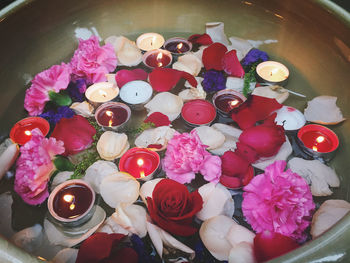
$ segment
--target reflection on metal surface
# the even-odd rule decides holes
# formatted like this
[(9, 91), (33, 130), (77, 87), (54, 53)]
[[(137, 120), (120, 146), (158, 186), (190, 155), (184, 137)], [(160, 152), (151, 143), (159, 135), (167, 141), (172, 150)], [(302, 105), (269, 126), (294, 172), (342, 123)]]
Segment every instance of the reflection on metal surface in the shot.
[(284, 17), (276, 13), (274, 13), (275, 16), (281, 19), (284, 19)]
[(250, 5), (254, 5), (252, 3), (247, 1), (243, 1), (243, 4)]
[(77, 39), (81, 39), (85, 40), (89, 39), (92, 35), (96, 35), (99, 39), (101, 41), (102, 39), (99, 34), (96, 28), (95, 27), (91, 27), (90, 29), (87, 28), (77, 27), (74, 31)]
[(341, 40), (337, 38), (334, 38), (334, 42), (338, 48), (339, 50), (344, 56), (347, 61), (350, 61), (350, 48)]
[(345, 253), (339, 253), (341, 254), (336, 254), (327, 256), (323, 258), (314, 260), (309, 262), (310, 263), (315, 263), (332, 262), (339, 262), (345, 255)]

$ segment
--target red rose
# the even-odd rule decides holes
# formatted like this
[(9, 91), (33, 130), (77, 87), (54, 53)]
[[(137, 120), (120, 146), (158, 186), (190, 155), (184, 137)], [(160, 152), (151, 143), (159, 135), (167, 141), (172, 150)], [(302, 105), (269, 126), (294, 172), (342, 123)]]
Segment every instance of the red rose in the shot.
[(162, 179), (155, 187), (152, 194), (152, 198), (148, 197), (147, 200), (148, 208), (150, 216), (155, 223), (163, 229), (173, 234), (181, 236), (189, 236), (194, 234), (199, 230), (192, 225), (195, 214), (202, 209), (203, 200), (197, 190), (191, 193), (188, 190), (185, 185), (182, 184), (170, 179)]
[(76, 115), (71, 118), (67, 119), (68, 118), (63, 118), (57, 123), (51, 136), (55, 138), (64, 142), (65, 151), (63, 155), (70, 155), (75, 154), (82, 151), (86, 149), (91, 145), (93, 141), (93, 137), (96, 133), (95, 128), (89, 123), (87, 119), (79, 115)]
[(134, 249), (129, 247), (124, 246), (123, 247), (121, 243), (126, 236), (121, 234), (110, 234), (99, 232), (94, 234), (87, 239), (81, 244), (76, 261), (76, 263), (84, 263), (88, 262), (95, 263), (109, 262), (128, 263), (138, 263), (138, 255)]

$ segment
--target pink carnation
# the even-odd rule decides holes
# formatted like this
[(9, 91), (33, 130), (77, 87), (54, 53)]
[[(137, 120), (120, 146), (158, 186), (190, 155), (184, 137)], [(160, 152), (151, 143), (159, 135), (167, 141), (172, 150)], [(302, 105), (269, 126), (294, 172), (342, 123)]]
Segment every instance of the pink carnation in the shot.
[(53, 91), (56, 93), (67, 88), (70, 81), (71, 70), (69, 66), (63, 63), (60, 65), (55, 65), (44, 71), (36, 75), (32, 81), (32, 84), (30, 88), (26, 90), (26, 92), (24, 104), (24, 108), (28, 111), (29, 115), (34, 116), (38, 115), (42, 113), (46, 102), (50, 100), (49, 95), (49, 91)]
[(80, 39), (78, 48), (75, 52), (71, 61), (70, 64), (72, 71), (76, 79), (81, 78), (85, 78), (88, 83), (93, 83), (97, 82), (106, 81), (106, 76), (104, 75), (115, 70), (117, 64), (117, 60), (115, 52), (113, 46), (109, 43), (101, 47), (97, 36), (91, 36), (88, 40), (84, 40)]
[(213, 156), (210, 153), (206, 151), (206, 146), (202, 144), (201, 140), (195, 130), (190, 133), (185, 133), (181, 134), (176, 132), (172, 139), (168, 143), (166, 154), (162, 164), (168, 178), (172, 179), (180, 183), (190, 183), (195, 177), (195, 173), (201, 172), (206, 180), (212, 182), (217, 183), (221, 174), (221, 161), (219, 157)]
[(306, 238), (304, 231), (310, 224), (312, 213), (315, 207), (310, 189), (306, 181), (300, 176), (289, 169), (285, 171), (286, 161), (277, 161), (265, 168), (265, 173), (258, 175), (252, 179), (248, 185), (243, 188), (244, 191), (242, 207), (243, 213), (247, 221), (258, 234), (266, 230), (279, 233), (286, 236), (293, 238), (299, 241), (304, 241)]
[(55, 156), (64, 152), (63, 142), (59, 141), (54, 138), (46, 139), (38, 128), (32, 130), (32, 136), (30, 141), (23, 145), (20, 149), (21, 154), (17, 161), (17, 163), (14, 187), (15, 191), (20, 195), (25, 202), (31, 205), (35, 205), (40, 204), (45, 201), (49, 194), (47, 184), (51, 174), (55, 169), (52, 161)]

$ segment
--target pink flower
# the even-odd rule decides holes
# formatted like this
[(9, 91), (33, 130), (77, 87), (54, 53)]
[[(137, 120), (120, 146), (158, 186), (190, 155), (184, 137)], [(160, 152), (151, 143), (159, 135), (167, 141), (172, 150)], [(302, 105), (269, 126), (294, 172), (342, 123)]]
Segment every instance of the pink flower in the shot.
[(67, 88), (70, 81), (71, 70), (69, 66), (63, 63), (60, 65), (55, 65), (44, 71), (36, 75), (32, 81), (32, 84), (30, 88), (26, 90), (25, 100), (24, 103), (24, 107), (28, 112), (30, 116), (34, 116), (38, 115), (42, 113), (46, 102), (50, 100), (48, 92), (52, 91), (56, 93)]
[(207, 146), (203, 145), (198, 135), (194, 129), (191, 133), (185, 133), (181, 134), (176, 132), (172, 139), (168, 143), (166, 154), (162, 164), (168, 178), (172, 179), (180, 183), (190, 183), (195, 177), (195, 173), (201, 172), (206, 180), (217, 183), (221, 174), (221, 161), (219, 157), (212, 156), (206, 149)]
[(71, 68), (74, 75), (76, 79), (81, 78), (85, 78), (88, 83), (93, 83), (97, 82), (106, 81), (106, 76), (104, 75), (115, 70), (117, 64), (117, 60), (115, 52), (113, 47), (111, 44), (107, 44), (101, 47), (97, 36), (91, 36), (88, 40), (84, 40), (80, 39), (78, 49), (74, 53), (73, 57), (70, 63)]
[(243, 188), (244, 191), (242, 207), (243, 213), (247, 221), (258, 234), (266, 230), (279, 233), (299, 241), (304, 241), (306, 238), (304, 231), (310, 224), (312, 213), (315, 207), (310, 189), (306, 181), (300, 176), (289, 169), (285, 171), (286, 161), (276, 161), (265, 169), (265, 173), (255, 176), (248, 185)]
[(48, 139), (43, 136), (40, 130), (36, 128), (37, 129), (32, 130), (32, 136), (30, 141), (23, 145), (20, 149), (21, 154), (17, 161), (16, 165), (17, 165), (15, 178), (14, 189), (22, 198), (27, 204), (34, 205), (41, 204), (49, 196), (47, 185), (51, 174), (55, 169), (52, 161), (56, 155), (64, 152), (63, 142), (57, 140), (53, 138)]

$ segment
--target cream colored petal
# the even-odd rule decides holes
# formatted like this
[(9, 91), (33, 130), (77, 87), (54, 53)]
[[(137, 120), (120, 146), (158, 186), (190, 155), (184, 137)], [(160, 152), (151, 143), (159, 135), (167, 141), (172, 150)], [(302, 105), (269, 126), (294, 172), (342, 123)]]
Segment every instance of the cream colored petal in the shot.
[(11, 241), (18, 247), (22, 248), (23, 249), (29, 253), (33, 252), (39, 248), (42, 244), (43, 240), (43, 229), (41, 225), (40, 224), (36, 224), (36, 225), (24, 229), (18, 232), (11, 237)]
[(52, 260), (52, 263), (75, 263), (78, 253), (79, 249), (68, 248), (64, 248), (58, 252)]
[(84, 101), (80, 103), (78, 102), (73, 103), (70, 107), (76, 114), (81, 115), (84, 117), (89, 117), (93, 116), (93, 113), (94, 109), (92, 105), (86, 101)]
[(255, 263), (257, 262), (254, 255), (253, 245), (249, 243), (245, 242), (241, 242), (230, 250), (230, 252), (228, 262), (231, 263)]
[(225, 135), (216, 129), (208, 126), (200, 126), (198, 127), (197, 127), (193, 130), (196, 130), (199, 137), (202, 143), (207, 146), (207, 150), (210, 150), (218, 148), (222, 146), (225, 140)]
[(116, 53), (118, 61), (118, 65), (131, 66), (135, 66), (139, 64), (142, 60), (142, 54), (140, 49), (136, 46), (135, 42), (132, 41), (123, 36), (109, 36), (105, 41), (105, 43), (108, 43), (112, 44)]
[(75, 173), (71, 171), (64, 171), (56, 174), (52, 182), (50, 187), (51, 191), (60, 184), (66, 181), (71, 179), (71, 176)]
[(0, 181), (2, 178), (15, 162), (19, 154), (19, 148), (17, 144), (10, 144), (10, 145), (6, 147), (6, 148), (2, 153), (0, 157)]
[(289, 91), (280, 86), (261, 86), (255, 88), (252, 93), (254, 95), (256, 95), (268, 98), (275, 99), (280, 103), (282, 104), (289, 96)]
[(97, 144), (97, 150), (101, 158), (112, 161), (120, 157), (122, 153), (126, 151), (128, 147), (128, 138), (126, 134), (122, 133), (118, 133), (110, 131), (105, 131), (101, 136)]
[(236, 142), (238, 142), (238, 139), (242, 131), (241, 130), (236, 128), (229, 125), (224, 124), (220, 123), (217, 123), (211, 126), (211, 127), (221, 132), (225, 136), (225, 140), (223, 144), (219, 147), (215, 149), (210, 150), (211, 153), (217, 155), (222, 155), (227, 151), (229, 150), (234, 151), (236, 148)]
[(255, 234), (251, 231), (244, 227), (238, 224), (233, 224), (230, 229), (226, 236), (226, 238), (230, 243), (232, 247), (234, 247), (240, 243), (242, 242), (246, 242), (253, 245)]
[(202, 61), (197, 58), (197, 56), (196, 56), (190, 52), (190, 53), (184, 55), (178, 58), (178, 61), (173, 64), (172, 68), (175, 69), (182, 71), (188, 72), (190, 74), (194, 76), (197, 76), (201, 70), (201, 69), (203, 66)]
[(237, 54), (238, 60), (242, 60), (253, 46), (249, 41), (241, 38), (235, 37), (230, 37), (229, 39), (231, 43), (231, 44), (227, 46), (228, 48), (228, 50), (236, 50)]
[(213, 42), (218, 42), (223, 44), (227, 46), (229, 45), (229, 42), (226, 35), (225, 36), (224, 27), (224, 23), (222, 22), (209, 22), (207, 23), (206, 24), (206, 32), (211, 38)]
[(134, 203), (137, 199), (139, 195), (140, 184), (135, 178), (128, 174), (122, 172), (118, 172), (108, 176), (104, 177), (100, 185), (100, 192), (103, 199), (109, 206), (115, 208), (121, 204), (130, 204)]
[(148, 129), (142, 132), (135, 140), (135, 145), (138, 147), (145, 148), (149, 146), (151, 144), (155, 144), (166, 145), (168, 141), (172, 138), (175, 132), (176, 131), (168, 126), (162, 126), (152, 129)]
[(148, 102), (145, 106), (145, 107), (148, 111), (148, 116), (152, 114), (154, 112), (160, 112), (168, 116), (169, 120), (172, 121), (174, 120), (180, 115), (183, 104), (183, 102), (181, 98), (180, 97), (169, 92), (161, 92), (154, 96), (151, 101)]
[(147, 197), (152, 197), (152, 194), (155, 187), (163, 178), (158, 178), (156, 179), (150, 180), (144, 183), (141, 188), (140, 191), (140, 196), (144, 203), (147, 205), (147, 200), (146, 202)]
[(98, 232), (102, 232), (110, 234), (115, 233), (126, 235), (130, 235), (130, 232), (121, 226), (114, 220), (112, 216), (109, 216), (99, 228), (97, 231)]

